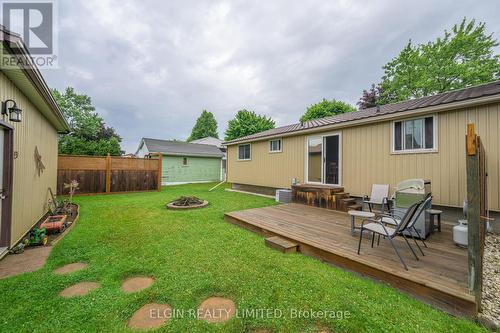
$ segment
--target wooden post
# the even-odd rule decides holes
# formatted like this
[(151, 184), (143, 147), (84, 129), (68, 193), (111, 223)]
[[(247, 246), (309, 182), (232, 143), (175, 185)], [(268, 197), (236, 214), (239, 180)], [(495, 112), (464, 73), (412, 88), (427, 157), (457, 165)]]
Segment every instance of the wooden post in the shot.
[(466, 147), (467, 151), (467, 155), (475, 155), (476, 153), (476, 143), (475, 124), (471, 123), (467, 125)]
[(470, 292), (475, 296), (477, 309), (479, 311), (481, 302), (482, 284), (482, 271), (481, 232), (480, 223), (481, 225), (481, 178), (480, 157), (481, 147), (478, 147), (480, 141), (474, 130), (474, 124), (468, 124), (467, 128), (466, 147), (467, 200), (468, 206), (467, 214), (468, 226), (468, 284)]
[(161, 182), (162, 178), (162, 165), (163, 155), (159, 153), (158, 156), (158, 166), (157, 179), (157, 183), (158, 191), (161, 191), (161, 186), (162, 186)]
[(108, 152), (106, 159), (106, 180), (105, 178), (106, 184), (106, 193), (110, 193), (111, 191), (111, 164), (112, 162), (110, 154)]

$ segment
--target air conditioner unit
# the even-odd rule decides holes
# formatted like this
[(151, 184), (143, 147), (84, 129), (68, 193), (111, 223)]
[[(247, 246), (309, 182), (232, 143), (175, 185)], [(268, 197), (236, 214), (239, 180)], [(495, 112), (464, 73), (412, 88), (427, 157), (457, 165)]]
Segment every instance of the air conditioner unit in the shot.
[(276, 202), (285, 203), (290, 203), (292, 200), (292, 190), (284, 189), (277, 189), (275, 198)]

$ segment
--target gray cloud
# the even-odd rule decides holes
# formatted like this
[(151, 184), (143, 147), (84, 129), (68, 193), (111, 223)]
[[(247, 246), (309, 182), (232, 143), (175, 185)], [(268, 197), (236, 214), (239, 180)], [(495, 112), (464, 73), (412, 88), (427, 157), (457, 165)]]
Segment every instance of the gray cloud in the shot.
[(338, 98), (354, 104), (362, 91), (373, 82), (378, 82), (382, 73), (381, 66), (394, 57), (410, 38), (416, 42), (425, 42), (434, 38), (465, 16), (486, 22), (488, 30), (500, 38), (500, 22), (497, 16), (500, 11), (500, 4), (497, 0), (485, 1), (369, 1), (267, 1), (255, 2), (233, 1), (121, 1), (88, 0), (84, 1), (59, 1), (59, 69), (43, 71), (50, 86), (60, 89), (70, 86), (92, 97), (94, 103), (109, 125), (114, 126), (123, 138), (123, 149), (134, 151), (141, 137), (186, 139), (202, 108), (215, 112), (221, 136), (228, 121), (238, 109), (245, 108), (273, 117), (279, 125), (296, 122), (307, 106), (324, 98)]

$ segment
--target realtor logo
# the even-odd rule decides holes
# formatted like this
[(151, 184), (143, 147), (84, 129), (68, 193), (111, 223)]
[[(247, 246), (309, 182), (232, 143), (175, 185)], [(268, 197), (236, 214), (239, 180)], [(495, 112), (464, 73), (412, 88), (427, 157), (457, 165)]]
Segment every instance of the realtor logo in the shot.
[(2, 1), (2, 24), (6, 29), (19, 35), (22, 39), (26, 48), (29, 52), (31, 56), (31, 60), (39, 67), (50, 67), (54, 68), (54, 63), (57, 58), (56, 54), (55, 21), (55, 3), (49, 0), (42, 1), (33, 0), (29, 1)]

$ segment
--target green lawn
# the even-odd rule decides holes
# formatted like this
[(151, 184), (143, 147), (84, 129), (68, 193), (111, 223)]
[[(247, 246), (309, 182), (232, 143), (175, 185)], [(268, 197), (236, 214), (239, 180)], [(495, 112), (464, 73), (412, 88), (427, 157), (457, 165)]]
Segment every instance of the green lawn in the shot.
[[(225, 212), (275, 204), (271, 199), (219, 190), (208, 193), (209, 184), (169, 187), (160, 192), (99, 196), (86, 196), (75, 199), (81, 206), (80, 220), (72, 231), (54, 247), (47, 263), (43, 269), (0, 281), (0, 332), (68, 332), (127, 331), (127, 319), (141, 306), (150, 302), (167, 303), (176, 309), (195, 309), (205, 298), (216, 295), (232, 298), (239, 309), (277, 309), (282, 312), (281, 318), (234, 318), (222, 324), (210, 324), (194, 318), (174, 318), (157, 330), (167, 332), (248, 332), (262, 327), (274, 332), (313, 332), (322, 327), (335, 332), (383, 331), (406, 332), (474, 332), (483, 330), (471, 321), (451, 317), (387, 286), (357, 276), (300, 254), (283, 254), (266, 247), (261, 237), (225, 222), (222, 217)], [(167, 211), (163, 204), (181, 195), (195, 195), (211, 201), (208, 208), (189, 211)], [(125, 278), (134, 275), (149, 275), (157, 279), (152, 287), (135, 294), (124, 294), (119, 287)], [(342, 319), (291, 318), (289, 309), (349, 311), (350, 317)], [(86, 296), (67, 299), (58, 296), (58, 292), (70, 285), (81, 281), (99, 281), (101, 286)], [(51, 272), (57, 267), (76, 261), (89, 263), (88, 269), (63, 276), (55, 275)]]

